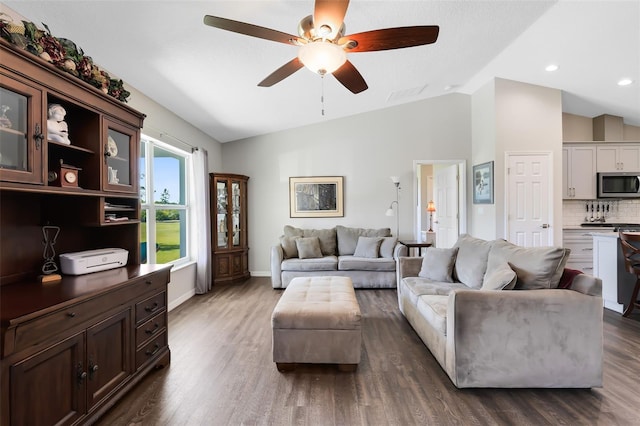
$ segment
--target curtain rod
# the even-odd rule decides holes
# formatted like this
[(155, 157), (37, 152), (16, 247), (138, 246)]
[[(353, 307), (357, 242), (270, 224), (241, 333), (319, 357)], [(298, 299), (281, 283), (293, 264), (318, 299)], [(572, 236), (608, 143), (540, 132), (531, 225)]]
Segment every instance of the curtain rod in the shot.
[[(159, 134), (160, 138), (166, 136), (170, 138), (191, 148), (192, 152), (196, 151), (200, 148), (192, 145), (179, 138), (172, 135), (171, 134), (161, 130), (155, 128), (151, 126), (145, 126), (146, 128), (151, 130)], [(144, 126), (143, 129), (144, 131)]]

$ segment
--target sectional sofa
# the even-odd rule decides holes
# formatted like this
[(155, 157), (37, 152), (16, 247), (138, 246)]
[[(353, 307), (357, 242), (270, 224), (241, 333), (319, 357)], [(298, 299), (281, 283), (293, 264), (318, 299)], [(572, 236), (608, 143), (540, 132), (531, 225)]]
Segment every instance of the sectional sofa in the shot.
[(396, 237), (391, 236), (390, 228), (372, 229), (338, 226), (328, 229), (302, 229), (287, 225), (278, 243), (271, 247), (271, 279), (273, 288), (286, 288), (292, 278), (318, 276), (345, 276), (351, 278), (354, 288), (396, 288), (396, 260), (401, 256), (408, 256), (407, 247), (398, 243)]
[(452, 249), (428, 248), (423, 258), (400, 257), (399, 262), (398, 302), (402, 313), (457, 387), (558, 388), (586, 388), (602, 386), (603, 328), (602, 281), (598, 278), (564, 268), (570, 250), (554, 247), (523, 248), (502, 240), (486, 241), (463, 234)]

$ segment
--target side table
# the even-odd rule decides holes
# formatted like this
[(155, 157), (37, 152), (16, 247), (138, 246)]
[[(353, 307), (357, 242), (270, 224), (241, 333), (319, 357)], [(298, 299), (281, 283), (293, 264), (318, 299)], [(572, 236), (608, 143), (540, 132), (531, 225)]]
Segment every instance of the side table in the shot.
[(408, 247), (409, 249), (409, 254), (411, 254), (411, 248), (415, 248), (418, 254), (418, 256), (422, 256), (422, 249), (425, 248), (430, 247), (434, 244), (431, 243), (412, 240), (398, 240), (398, 242)]

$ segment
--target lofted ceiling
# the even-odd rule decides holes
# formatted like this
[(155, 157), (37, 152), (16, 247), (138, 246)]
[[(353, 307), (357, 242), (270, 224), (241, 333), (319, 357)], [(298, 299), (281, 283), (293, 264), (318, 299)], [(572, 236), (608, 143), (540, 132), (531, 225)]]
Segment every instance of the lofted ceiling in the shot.
[[(368, 83), (369, 89), (355, 96), (329, 75), (323, 79), (304, 68), (269, 89), (256, 86), (262, 79), (297, 55), (296, 47), (204, 26), (203, 16), (209, 14), (263, 26), (296, 35), (299, 20), (313, 12), (313, 0), (211, 1), (130, 0), (126, 1), (3, 1), (7, 6), (35, 23), (45, 22), (55, 36), (72, 39), (102, 67), (220, 142), (227, 142), (456, 92), (471, 94), (495, 77), (504, 78), (563, 90), (563, 111), (592, 117), (605, 113), (624, 117), (626, 124), (640, 125), (640, 1), (514, 0), (488, 1), (447, 0), (443, 1), (351, 1), (345, 18), (346, 34), (382, 28), (418, 25), (440, 25), (440, 34), (436, 44), (381, 52), (351, 53), (347, 56)], [(621, 78), (632, 78), (633, 84), (622, 88), (616, 84)], [(552, 62), (560, 66), (556, 72), (547, 72), (544, 68)], [(320, 99), (324, 92), (324, 117)]]

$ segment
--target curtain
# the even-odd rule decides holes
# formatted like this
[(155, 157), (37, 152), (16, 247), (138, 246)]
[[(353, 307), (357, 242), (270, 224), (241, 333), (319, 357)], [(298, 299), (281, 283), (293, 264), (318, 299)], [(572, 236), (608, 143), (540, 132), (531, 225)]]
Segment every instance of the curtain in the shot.
[(192, 193), (191, 201), (192, 200), (194, 224), (191, 237), (197, 265), (196, 276), (196, 284), (195, 288), (196, 294), (203, 294), (211, 290), (212, 277), (211, 268), (211, 234), (210, 219), (208, 159), (208, 155), (206, 150), (200, 147), (194, 151), (192, 158), (192, 183), (191, 187)]

